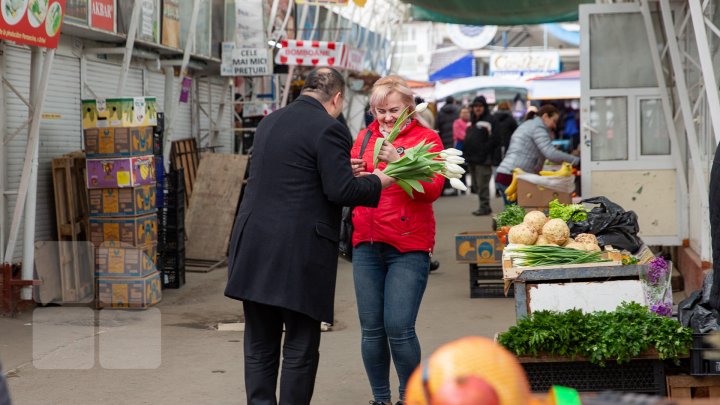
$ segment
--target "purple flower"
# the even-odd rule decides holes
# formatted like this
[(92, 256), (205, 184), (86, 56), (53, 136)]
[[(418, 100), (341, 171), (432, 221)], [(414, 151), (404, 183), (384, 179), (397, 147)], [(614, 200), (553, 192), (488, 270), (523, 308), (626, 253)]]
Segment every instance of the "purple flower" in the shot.
[(661, 304), (657, 304), (651, 305), (650, 310), (655, 313), (661, 316), (671, 317), (672, 313), (672, 308), (671, 306), (664, 303), (659, 303)]
[(657, 284), (661, 280), (668, 274), (669, 270), (668, 264), (663, 257), (657, 257), (649, 262), (650, 268), (646, 273), (646, 277), (650, 284)]

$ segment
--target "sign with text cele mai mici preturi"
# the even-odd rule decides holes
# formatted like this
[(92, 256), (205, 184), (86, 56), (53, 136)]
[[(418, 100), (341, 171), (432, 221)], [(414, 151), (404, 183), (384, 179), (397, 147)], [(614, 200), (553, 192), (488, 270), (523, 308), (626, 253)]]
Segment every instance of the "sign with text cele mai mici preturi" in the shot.
[(263, 76), (272, 75), (272, 67), (269, 48), (237, 48), (233, 42), (224, 42), (222, 55), (221, 76)]
[(66, 0), (2, 0), (0, 18), (0, 39), (4, 39), (27, 45), (48, 48), (57, 48), (65, 7)]

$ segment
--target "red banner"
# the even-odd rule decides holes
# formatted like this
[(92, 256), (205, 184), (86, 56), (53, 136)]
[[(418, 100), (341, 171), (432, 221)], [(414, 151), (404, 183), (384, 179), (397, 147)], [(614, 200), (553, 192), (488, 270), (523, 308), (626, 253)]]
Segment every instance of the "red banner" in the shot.
[(115, 27), (116, 15), (115, 0), (90, 0), (90, 27), (112, 32), (116, 31)]
[(7, 39), (18, 43), (47, 48), (56, 48), (58, 44), (66, 0), (0, 0), (1, 9), (0, 22), (0, 39)]

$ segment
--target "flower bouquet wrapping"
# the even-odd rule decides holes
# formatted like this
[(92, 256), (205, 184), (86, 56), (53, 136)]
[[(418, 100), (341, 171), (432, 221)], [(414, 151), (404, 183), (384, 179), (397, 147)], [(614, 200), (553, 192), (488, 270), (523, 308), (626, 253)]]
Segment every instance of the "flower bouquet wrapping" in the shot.
[(667, 261), (662, 257), (657, 257), (650, 261), (641, 275), (641, 279), (643, 282), (643, 287), (647, 304), (651, 311), (657, 313), (658, 315), (671, 317), (672, 313), (672, 293), (670, 269)]
[[(460, 180), (465, 171), (460, 165), (465, 163), (462, 152), (453, 148), (449, 148), (440, 152), (429, 152), (435, 145), (431, 143), (422, 142), (411, 148), (406, 149), (404, 155), (398, 160), (387, 164), (384, 173), (396, 179), (396, 183), (413, 199), (413, 191), (424, 192), (422, 182), (430, 182), (438, 175), (448, 178), (452, 187), (463, 191), (467, 190), (466, 185)], [(424, 111), (427, 107), (427, 103), (420, 103), (412, 113), (406, 108), (402, 111), (389, 135), (376, 141), (374, 148), (374, 157), (375, 166), (378, 166), (378, 155), (385, 140), (392, 144), (397, 137), (405, 122), (414, 113)]]

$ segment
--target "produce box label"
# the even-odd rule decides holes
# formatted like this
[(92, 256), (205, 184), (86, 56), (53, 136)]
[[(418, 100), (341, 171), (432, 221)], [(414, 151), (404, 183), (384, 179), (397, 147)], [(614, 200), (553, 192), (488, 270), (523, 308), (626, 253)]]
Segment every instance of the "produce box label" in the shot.
[(138, 127), (153, 126), (157, 125), (157, 103), (155, 97), (135, 97), (131, 98), (101, 99), (94, 99), (82, 100), (82, 107), (83, 129), (119, 127)]
[(156, 201), (157, 187), (150, 185), (131, 188), (92, 189), (88, 190), (89, 198), (89, 215), (94, 217), (103, 216), (137, 216), (157, 212)]
[(86, 155), (90, 158), (96, 158), (100, 157), (107, 158), (129, 156), (144, 156), (153, 154), (152, 144), (153, 134), (153, 127), (136, 127), (134, 128), (94, 128), (84, 130), (85, 146)]
[(100, 246), (103, 242), (110, 241), (117, 241), (129, 244), (135, 247), (149, 246), (157, 243), (157, 214), (151, 214), (142, 216), (129, 218), (121, 217), (114, 218), (110, 217), (90, 217), (90, 239), (95, 246)]
[(121, 278), (117, 277), (97, 277), (97, 308), (128, 308), (143, 309), (158, 303), (162, 297), (162, 293), (159, 273), (156, 271), (146, 276), (142, 277)]
[(100, 247), (96, 249), (96, 276), (101, 277), (143, 277), (156, 271), (155, 263), (156, 245), (147, 247), (139, 248), (120, 242), (104, 242)]
[(145, 185), (154, 185), (156, 181), (155, 176), (154, 156), (141, 156), (141, 157), (106, 159), (87, 159), (87, 183), (89, 189), (100, 189), (130, 187), (135, 187)]
[(502, 251), (503, 247), (497, 236), (494, 232), (465, 232), (455, 236), (456, 254), (456, 261), (463, 263), (474, 263), (479, 266), (488, 267), (500, 267), (502, 264)]

